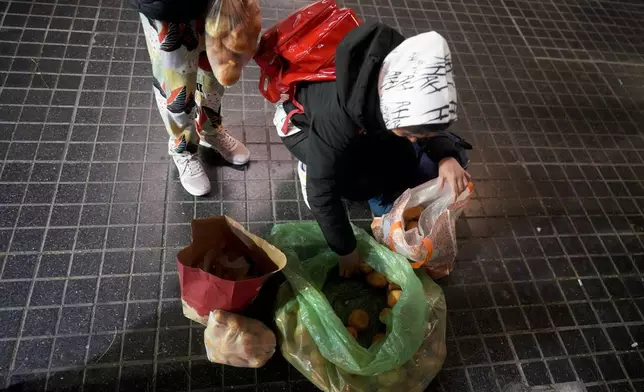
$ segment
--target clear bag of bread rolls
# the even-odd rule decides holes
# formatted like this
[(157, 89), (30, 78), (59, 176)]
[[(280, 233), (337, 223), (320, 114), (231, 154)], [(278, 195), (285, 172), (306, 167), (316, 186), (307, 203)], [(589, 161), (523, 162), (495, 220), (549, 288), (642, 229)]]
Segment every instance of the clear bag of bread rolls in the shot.
[(207, 327), (204, 333), (204, 341), (208, 359), (212, 362), (238, 367), (258, 368), (264, 365), (274, 354), (276, 346), (276, 335), (260, 321), (236, 314), (218, 310), (214, 310), (209, 315)]
[(205, 24), (206, 38), (206, 50), (209, 62), (218, 81), (224, 86), (233, 86), (240, 78), (243, 67), (250, 61), (256, 50), (259, 35), (261, 31), (261, 16), (258, 0), (214, 0), (208, 13)]

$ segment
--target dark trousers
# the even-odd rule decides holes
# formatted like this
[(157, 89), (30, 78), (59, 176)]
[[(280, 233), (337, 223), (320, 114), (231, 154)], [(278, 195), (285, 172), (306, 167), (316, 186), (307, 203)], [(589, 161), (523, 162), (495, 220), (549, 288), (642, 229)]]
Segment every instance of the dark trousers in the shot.
[(408, 188), (412, 188), (438, 177), (438, 164), (429, 158), (425, 152), (423, 152), (418, 144), (414, 142), (414, 147), (418, 156), (418, 165), (414, 174), (412, 182), (405, 189), (401, 189), (396, 195), (386, 195), (380, 195), (368, 200), (369, 206), (376, 217), (382, 216), (390, 211), (396, 198)]

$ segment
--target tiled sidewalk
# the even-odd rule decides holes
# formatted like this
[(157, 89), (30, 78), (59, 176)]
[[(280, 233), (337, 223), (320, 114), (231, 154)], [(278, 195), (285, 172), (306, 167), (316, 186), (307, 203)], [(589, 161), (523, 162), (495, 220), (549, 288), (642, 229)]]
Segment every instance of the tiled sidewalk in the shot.
[[(275, 222), (310, 218), (298, 191), (293, 162), (272, 128), (272, 108), (257, 92), (258, 68), (249, 65), (241, 82), (226, 92), (225, 124), (250, 147), (254, 159), (246, 171), (214, 166), (220, 160), (207, 155), (214, 192), (206, 198), (191, 198), (179, 185), (177, 174), (166, 153), (167, 136), (152, 101), (150, 67), (137, 16), (123, 0), (0, 0), (0, 386), (29, 390), (190, 391), (234, 388), (245, 391), (306, 391), (315, 389), (278, 358), (259, 371), (211, 366), (204, 357), (203, 329), (182, 317), (174, 255), (190, 239), (189, 222), (193, 217), (226, 214), (264, 235)], [(442, 281), (449, 307), (448, 360), (430, 391), (527, 391), (528, 387), (580, 380), (589, 392), (644, 391), (644, 283), (644, 137), (644, 5), (638, 0), (354, 0), (345, 2), (369, 20), (379, 19), (410, 35), (433, 28), (448, 38), (453, 52), (461, 115), (455, 130), (475, 145), (470, 167), (477, 193), (459, 224), (460, 254), (455, 274)], [(266, 27), (304, 3), (285, 0), (266, 0), (261, 3)], [(349, 206), (352, 219), (368, 226), (369, 210), (361, 204)]]

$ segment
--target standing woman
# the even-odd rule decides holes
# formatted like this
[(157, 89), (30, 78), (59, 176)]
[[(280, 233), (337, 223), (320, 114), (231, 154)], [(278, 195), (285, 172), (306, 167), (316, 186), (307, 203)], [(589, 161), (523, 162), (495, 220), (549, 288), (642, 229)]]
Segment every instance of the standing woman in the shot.
[[(249, 150), (222, 127), (221, 104), (224, 88), (216, 79), (206, 56), (204, 24), (209, 0), (129, 0), (139, 13), (145, 36), (154, 78), (153, 89), (159, 111), (169, 136), (169, 144), (168, 151), (178, 169), (181, 183), (190, 194), (200, 196), (210, 193), (211, 187), (210, 182), (196, 153), (198, 144), (214, 149), (231, 164), (242, 165), (248, 162), (250, 158)], [(193, 114), (196, 105), (196, 118)]]

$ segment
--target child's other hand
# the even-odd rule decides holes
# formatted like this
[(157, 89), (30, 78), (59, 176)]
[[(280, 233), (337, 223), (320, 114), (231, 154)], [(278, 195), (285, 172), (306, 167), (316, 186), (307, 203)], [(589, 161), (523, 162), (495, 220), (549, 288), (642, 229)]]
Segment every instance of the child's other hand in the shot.
[(451, 157), (443, 159), (439, 163), (439, 179), (440, 189), (442, 190), (446, 182), (450, 186), (454, 194), (454, 200), (465, 190), (471, 179), (471, 175), (463, 169), (456, 159)]
[(339, 273), (341, 277), (348, 278), (355, 274), (358, 269), (360, 265), (361, 259), (357, 249), (354, 250), (354, 251), (346, 255), (339, 257)]

